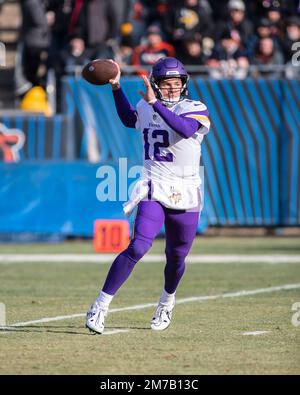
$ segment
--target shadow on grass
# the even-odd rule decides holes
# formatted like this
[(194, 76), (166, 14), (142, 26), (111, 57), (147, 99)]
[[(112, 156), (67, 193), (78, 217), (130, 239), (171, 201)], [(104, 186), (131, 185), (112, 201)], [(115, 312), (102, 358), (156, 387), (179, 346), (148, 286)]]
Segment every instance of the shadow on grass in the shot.
[[(22, 333), (45, 333), (66, 334), (77, 335), (90, 336), (94, 334), (89, 332), (84, 326), (77, 325), (55, 326), (51, 326), (30, 325), (26, 326), (11, 327), (7, 326), (0, 329), (0, 333), (9, 333), (13, 332)], [(117, 330), (142, 330), (147, 331), (151, 329), (149, 327), (133, 326), (106, 326), (105, 329), (107, 331), (112, 330), (110, 331)]]

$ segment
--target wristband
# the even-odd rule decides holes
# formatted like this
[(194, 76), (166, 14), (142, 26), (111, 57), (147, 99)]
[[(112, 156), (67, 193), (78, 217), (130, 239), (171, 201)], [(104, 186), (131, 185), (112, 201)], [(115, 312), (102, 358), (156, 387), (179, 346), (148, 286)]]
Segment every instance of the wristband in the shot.
[(155, 98), (147, 102), (149, 105), (153, 105), (157, 100), (157, 98)]

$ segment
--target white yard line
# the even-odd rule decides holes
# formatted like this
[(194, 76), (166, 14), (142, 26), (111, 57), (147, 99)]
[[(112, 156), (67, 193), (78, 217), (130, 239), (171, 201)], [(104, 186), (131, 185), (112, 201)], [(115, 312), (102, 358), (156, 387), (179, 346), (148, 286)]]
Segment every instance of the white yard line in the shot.
[(251, 332), (244, 332), (243, 335), (250, 336), (256, 336), (268, 333), (271, 331), (253, 331)]
[[(115, 254), (0, 254), (0, 264), (25, 263), (79, 263), (86, 262), (100, 264), (104, 264), (111, 263), (117, 255)], [(189, 264), (199, 264), (222, 263), (226, 264), (235, 263), (265, 263), (269, 264), (290, 263), (300, 263), (300, 255), (277, 255), (269, 254), (263, 255), (235, 254), (225, 255), (221, 254), (215, 255), (207, 254), (203, 255), (197, 254), (190, 254), (185, 261)], [(165, 262), (165, 255), (161, 254), (149, 254), (142, 258), (141, 262)]]
[[(252, 290), (244, 290), (233, 292), (221, 294), (214, 295), (200, 296), (178, 299), (176, 300), (176, 304), (182, 304), (194, 302), (200, 302), (204, 301), (220, 299), (225, 298), (233, 298), (237, 297), (254, 295), (275, 292), (285, 290), (292, 290), (300, 288), (300, 282), (295, 284), (288, 284), (265, 288), (260, 288)], [(81, 317), (85, 317), (85, 313), (77, 313), (79, 314), (63, 315), (65, 316), (48, 317), (36, 320), (21, 322), (14, 323), (9, 325), (0, 327), (2, 331), (6, 329), (11, 329), (15, 327), (20, 327), (49, 322), (54, 321), (64, 320)], [(121, 308), (112, 309), (108, 312), (111, 313), (109, 314), (118, 312), (140, 310), (145, 309), (151, 307), (155, 307), (158, 303), (150, 303), (146, 304), (134, 305)]]
[(122, 333), (126, 333), (130, 331), (129, 329), (117, 329), (115, 330), (108, 330), (104, 331), (103, 335), (112, 335)]

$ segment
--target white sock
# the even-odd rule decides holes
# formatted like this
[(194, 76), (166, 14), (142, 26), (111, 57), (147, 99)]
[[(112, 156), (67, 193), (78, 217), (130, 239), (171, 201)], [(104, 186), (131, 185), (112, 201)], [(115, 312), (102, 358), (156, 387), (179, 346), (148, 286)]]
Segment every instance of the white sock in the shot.
[(176, 290), (174, 293), (170, 294), (165, 291), (165, 289), (163, 289), (160, 299), (160, 303), (167, 306), (172, 307), (174, 307), (173, 306), (175, 302), (175, 296)]
[(107, 311), (112, 300), (114, 296), (115, 295), (110, 295), (102, 291), (101, 291), (98, 296), (96, 300), (96, 302), (103, 310)]

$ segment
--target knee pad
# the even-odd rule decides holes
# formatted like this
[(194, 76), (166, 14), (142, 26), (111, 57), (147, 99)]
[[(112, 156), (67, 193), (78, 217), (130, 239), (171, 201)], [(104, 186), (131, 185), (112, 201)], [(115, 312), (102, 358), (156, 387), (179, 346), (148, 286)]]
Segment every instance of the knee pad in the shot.
[(130, 243), (126, 250), (125, 250), (123, 254), (127, 256), (130, 259), (135, 262), (138, 262), (148, 251), (151, 247), (153, 243), (140, 239), (138, 239), (134, 238)]

